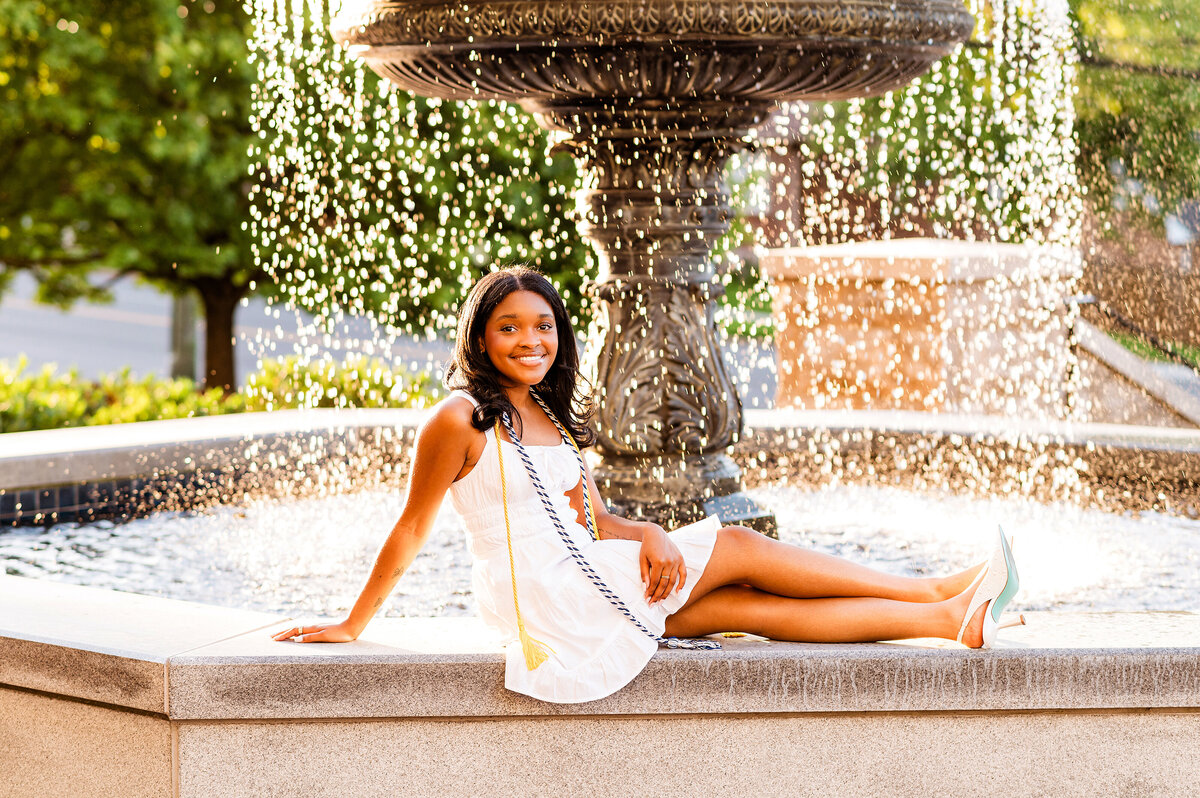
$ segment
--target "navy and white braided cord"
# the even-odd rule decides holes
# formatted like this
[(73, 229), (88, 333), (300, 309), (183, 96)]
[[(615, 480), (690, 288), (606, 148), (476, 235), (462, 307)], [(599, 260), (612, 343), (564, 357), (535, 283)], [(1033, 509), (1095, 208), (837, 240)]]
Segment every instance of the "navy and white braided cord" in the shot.
[[(572, 557), (585, 575), (605, 598), (643, 633), (668, 648), (706, 650), (722, 648), (720, 643), (710, 639), (683, 639), (656, 635), (645, 626), (629, 609), (620, 597), (603, 580), (590, 564), (560, 520), (526, 450), (515, 433), (508, 414), (504, 413), (501, 417), (503, 425), (516, 448), (537, 493), (551, 520)], [(583, 460), (577, 448), (573, 446), (580, 467), (585, 507), (585, 518), (590, 536), (597, 539), (596, 530), (592, 529), (593, 516)], [(568, 433), (542, 399), (535, 393), (530, 393), (557, 428), (565, 442), (569, 443)]]

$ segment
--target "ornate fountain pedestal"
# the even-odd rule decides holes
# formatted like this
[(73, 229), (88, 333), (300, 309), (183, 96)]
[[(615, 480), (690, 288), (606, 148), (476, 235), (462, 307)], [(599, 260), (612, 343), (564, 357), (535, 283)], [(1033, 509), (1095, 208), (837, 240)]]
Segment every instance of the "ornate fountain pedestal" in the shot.
[[(612, 116), (602, 129), (575, 127), (572, 143), (595, 178), (595, 186), (585, 191), (582, 230), (597, 246), (602, 268), (593, 293), (602, 305), (590, 337), (588, 370), (597, 391), (598, 464), (594, 476), (615, 510), (677, 526), (711, 514), (773, 534), (774, 520), (741, 493), (740, 470), (725, 453), (741, 434), (742, 410), (736, 388), (723, 361), (713, 320), (715, 294), (722, 289), (709, 254), (712, 244), (730, 229), (728, 199), (720, 184), (722, 166), (738, 144), (727, 128), (705, 129), (679, 111), (631, 107), (626, 114)], [(766, 114), (770, 104), (756, 102), (739, 109), (738, 130), (748, 130)], [(577, 124), (580, 114), (546, 111), (547, 122), (562, 126)]]
[(769, 532), (774, 521), (740, 494), (741, 474), (725, 453), (742, 429), (741, 405), (716, 341), (712, 302), (719, 283), (709, 250), (729, 226), (728, 199), (719, 184), (725, 162), (779, 101), (848, 98), (881, 93), (908, 83), (968, 36), (976, 22), (958, 0), (470, 0), (455, 2), (366, 0), (348, 5), (334, 26), (334, 35), (379, 74), (416, 93), (448, 99), (496, 99), (519, 102), (548, 127), (565, 131), (594, 186), (586, 191), (583, 230), (599, 251), (601, 268), (594, 291), (602, 306), (590, 343), (592, 378), (600, 395), (598, 479), (615, 505), (673, 524), (716, 510), (727, 523), (747, 523)]

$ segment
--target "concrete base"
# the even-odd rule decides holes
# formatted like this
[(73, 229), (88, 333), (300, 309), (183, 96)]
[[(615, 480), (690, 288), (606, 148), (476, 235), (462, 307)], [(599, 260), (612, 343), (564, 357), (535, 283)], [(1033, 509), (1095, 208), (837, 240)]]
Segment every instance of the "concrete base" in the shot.
[(1200, 717), (1193, 712), (1064, 714), (1050, 713), (893, 713), (762, 716), (610, 717), (359, 722), (182, 724), (180, 730), (181, 795), (432, 796), (657, 795), (665, 791), (683, 795), (761, 796), (1042, 795), (1065, 796), (1190, 794), (1200, 775), (1200, 764), (1191, 745)]
[(0, 796), (71, 796), (75, 798), (143, 798), (171, 795), (174, 770), (170, 721), (162, 717), (133, 711), (127, 708), (102, 706), (35, 692), (0, 688)]
[(503, 654), (477, 621), (458, 619), (379, 619), (355, 643), (339, 645), (275, 643), (269, 635), (291, 619), (12, 577), (0, 577), (0, 771), (4, 796), (241, 796), (646, 794), (666, 789), (687, 794), (883, 795), (916, 794), (1190, 795), (1200, 776), (1193, 740), (1200, 718), (1200, 615), (1189, 613), (1064, 614), (1029, 613), (1030, 626), (1006, 631), (999, 648), (983, 653), (932, 640), (853, 645), (788, 644), (752, 638), (727, 639), (721, 652), (659, 651), (640, 677), (608, 699), (579, 705), (550, 705), (503, 690)]

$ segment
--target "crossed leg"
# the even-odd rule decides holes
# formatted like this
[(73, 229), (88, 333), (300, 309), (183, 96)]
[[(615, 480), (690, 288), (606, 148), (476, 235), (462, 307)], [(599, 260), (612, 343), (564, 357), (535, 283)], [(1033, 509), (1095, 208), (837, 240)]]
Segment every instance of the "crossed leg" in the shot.
[[(779, 640), (814, 642), (859, 642), (917, 637), (955, 637), (971, 596), (965, 593), (980, 566), (943, 578), (919, 578), (890, 575), (839, 558), (776, 542), (743, 527), (727, 527), (719, 532), (711, 558), (684, 607), (666, 620), (667, 635), (693, 636), (722, 631), (745, 631)], [(969, 626), (963, 642), (975, 646), (982, 642), (982, 609)]]

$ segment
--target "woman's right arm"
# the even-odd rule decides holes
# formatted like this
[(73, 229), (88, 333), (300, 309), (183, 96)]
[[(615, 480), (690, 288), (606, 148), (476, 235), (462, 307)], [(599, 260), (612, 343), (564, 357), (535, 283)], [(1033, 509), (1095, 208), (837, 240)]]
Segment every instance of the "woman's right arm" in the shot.
[(416, 451), (408, 483), (408, 490), (402, 514), (379, 551), (369, 577), (348, 617), (339, 623), (293, 627), (272, 636), (277, 640), (293, 639), (298, 642), (349, 642), (359, 636), (413, 561), (429, 535), (446, 492), (465, 464), (473, 438), (479, 434), (470, 424), (472, 409), (469, 402), (460, 399), (442, 402), (420, 429), (417, 438)]

